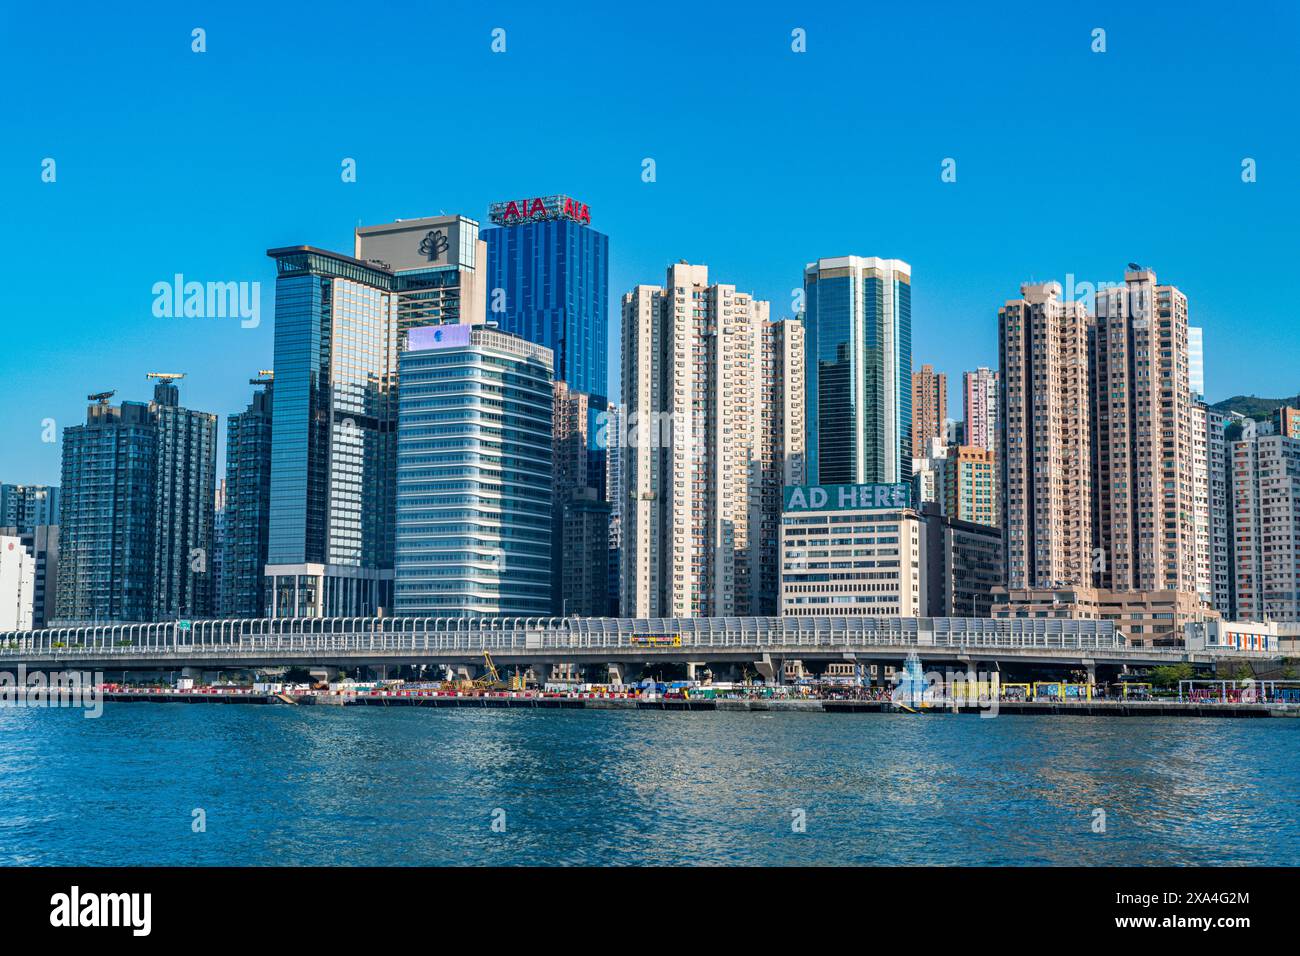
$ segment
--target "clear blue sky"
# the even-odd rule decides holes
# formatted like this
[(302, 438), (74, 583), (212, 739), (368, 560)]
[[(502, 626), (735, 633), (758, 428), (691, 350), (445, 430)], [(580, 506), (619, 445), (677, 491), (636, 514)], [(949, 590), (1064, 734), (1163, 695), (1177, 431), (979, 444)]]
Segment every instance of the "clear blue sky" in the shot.
[[(119, 399), (148, 397), (147, 371), (186, 371), (182, 402), (225, 416), (248, 402), (247, 377), (272, 363), (274, 276), (265, 249), (302, 242), (350, 252), (353, 226), (448, 211), (485, 219), (490, 200), (565, 191), (590, 203), (594, 226), (611, 236), (611, 307), (632, 284), (661, 281), (668, 263), (683, 257), (773, 302), (773, 317), (786, 313), (805, 261), (845, 253), (905, 258), (914, 266), (914, 357), (949, 373), (996, 361), (996, 308), (1027, 279), (1120, 280), (1127, 261), (1145, 264), (1189, 294), (1193, 323), (1205, 327), (1207, 396), (1295, 394), (1300, 337), (1295, 302), (1300, 145), (1296, 122), (1300, 21), (1293, 3), (849, 4), (518, 4), (384, 3), (84, 5), (83, 9), (11, 3), (0, 9), (0, 258), (4, 268), (0, 482), (58, 482), (59, 445), (40, 442), (43, 418), (63, 427), (83, 420), (86, 393), (116, 387)], [(151, 287), (178, 272), (198, 281), (261, 281), (263, 323), (251, 331), (232, 319), (155, 319)], [(1242, 158), (1258, 161), (1258, 183), (1241, 183)], [(207, 29), (207, 53), (191, 53), (192, 28)], [(358, 182), (340, 181), (342, 158), (357, 159)], [(642, 158), (656, 159), (657, 183), (641, 182)], [(940, 163), (957, 160), (957, 183), (941, 183)], [(793, 28), (807, 30), (807, 53), (791, 52)], [(57, 182), (41, 183), (43, 158), (57, 160)], [(1093, 28), (1105, 28), (1107, 53), (1091, 53)], [(494, 27), (506, 29), (506, 53), (490, 51)]]

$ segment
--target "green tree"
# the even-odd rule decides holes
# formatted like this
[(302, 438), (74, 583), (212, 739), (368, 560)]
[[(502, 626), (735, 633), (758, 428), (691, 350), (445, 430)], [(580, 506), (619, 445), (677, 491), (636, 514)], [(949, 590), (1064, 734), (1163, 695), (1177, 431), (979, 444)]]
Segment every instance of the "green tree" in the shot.
[(1192, 679), (1194, 672), (1191, 665), (1185, 662), (1172, 665), (1162, 665), (1152, 668), (1149, 674), (1150, 681), (1155, 687), (1168, 688), (1176, 686), (1180, 681)]

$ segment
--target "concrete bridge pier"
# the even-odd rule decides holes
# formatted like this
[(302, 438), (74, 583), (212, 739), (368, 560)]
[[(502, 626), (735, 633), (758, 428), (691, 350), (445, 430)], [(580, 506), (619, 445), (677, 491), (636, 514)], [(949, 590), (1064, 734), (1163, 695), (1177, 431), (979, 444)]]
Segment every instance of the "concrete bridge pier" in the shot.
[(627, 665), (622, 663), (612, 662), (606, 665), (608, 673), (609, 682), (613, 684), (627, 684), (626, 678), (631, 673)]
[(703, 669), (707, 666), (707, 662), (701, 661), (688, 661), (686, 664), (686, 679), (692, 681), (701, 679), (698, 671)]
[(774, 683), (779, 682), (777, 675), (780, 669), (780, 664), (774, 664), (770, 655), (765, 653), (760, 659), (754, 662), (755, 669), (765, 682), (770, 683)]

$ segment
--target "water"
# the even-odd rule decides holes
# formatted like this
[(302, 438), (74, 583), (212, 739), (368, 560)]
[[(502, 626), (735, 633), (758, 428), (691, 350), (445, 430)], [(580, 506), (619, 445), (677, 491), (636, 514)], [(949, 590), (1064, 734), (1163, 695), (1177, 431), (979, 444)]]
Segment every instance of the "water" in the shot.
[[(1152, 719), (871, 715), (376, 709), (279, 706), (107, 704), (102, 719), (86, 720), (75, 710), (0, 709), (0, 863), (81, 865), (434, 864), (1291, 864), (1300, 858), (1300, 720)], [(1093, 833), (1094, 807), (1106, 812), (1106, 833)], [(196, 807), (206, 812), (206, 832), (191, 832)], [(791, 832), (795, 809), (805, 812), (806, 833)], [(504, 809), (505, 833), (492, 832), (493, 812)]]

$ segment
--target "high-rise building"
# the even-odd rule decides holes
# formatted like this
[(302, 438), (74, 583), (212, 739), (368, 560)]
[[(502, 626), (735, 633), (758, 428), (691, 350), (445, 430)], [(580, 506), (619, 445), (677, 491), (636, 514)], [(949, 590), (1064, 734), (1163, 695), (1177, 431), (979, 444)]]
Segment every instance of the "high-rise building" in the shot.
[(1227, 416), (1214, 408), (1205, 406), (1208, 486), (1208, 511), (1210, 544), (1211, 604), (1225, 619), (1233, 620), (1237, 617), (1232, 595), (1233, 589), (1231, 522), (1229, 486), (1229, 450), (1226, 438)]
[(398, 351), (408, 329), (436, 324), (483, 324), (485, 313), (485, 249), (475, 220), (452, 215), (409, 220), (355, 229), (354, 258), (304, 245), (267, 250), (277, 265), (275, 343), (274, 436), (272, 446), (270, 525), (266, 572), (270, 616), (366, 616), (391, 610), (394, 550)]
[(22, 530), (30, 530), (41, 525), (57, 525), (59, 520), (59, 488), (54, 486), (0, 484), (0, 527), (13, 527)]
[(269, 546), (273, 430), (273, 377), (268, 371), (249, 382), (258, 387), (245, 411), (227, 417), (227, 435), (221, 617), (263, 617), (266, 613), (265, 575)]
[(1293, 408), (1288, 406), (1282, 406), (1274, 410), (1272, 418), (1275, 433), (1292, 438), (1300, 438), (1300, 409)]
[(214, 608), (213, 580), (214, 512), (216, 473), (217, 415), (191, 410), (179, 406), (179, 387), (166, 375), (156, 384), (151, 409), (157, 432), (159, 463), (155, 473), (155, 540), (152, 621), (212, 617)]
[(1205, 393), (1203, 328), (1188, 326), (1187, 331), (1188, 353), (1188, 370), (1189, 388), (1194, 401), (1199, 401), (1203, 399)]
[(124, 402), (119, 406), (108, 405), (108, 393), (93, 397), (85, 423), (64, 430), (58, 584), (56, 616), (60, 622), (160, 621), (212, 616), (212, 561), (214, 528), (216, 415), (182, 408), (173, 376), (162, 376), (150, 403)]
[(392, 607), (392, 505), (395, 474), (398, 297), (393, 274), (352, 258), (308, 247), (269, 250), (277, 265), (274, 365), (278, 377), (274, 391), (269, 535), (266, 571), (271, 601), (268, 614), (279, 617), (365, 616)]
[[(481, 239), (478, 221), (457, 215), (442, 215), (356, 228), (354, 236), (354, 258), (391, 276), (386, 286), (397, 294), (395, 318), (399, 331), (436, 324), (480, 324), (485, 321), (487, 304), (486, 281), (486, 243)], [(363, 275), (358, 281), (369, 281)]]
[(226, 525), (226, 490), (227, 478), (219, 477), (216, 483), (214, 497), (212, 571), (213, 585), (213, 612), (215, 616), (222, 617), (226, 616), (223, 611), (223, 597), (225, 589)]
[(768, 330), (768, 304), (725, 284), (710, 283), (706, 266), (679, 263), (669, 267), (665, 287), (641, 285), (622, 297), (622, 381), (627, 443), (623, 450), (622, 480), (626, 488), (620, 519), (622, 542), (622, 615), (636, 618), (750, 615), (763, 579), (763, 528), (764, 488), (773, 486), (778, 458), (784, 475), (788, 459), (792, 475), (799, 452), (790, 437), (799, 399), (782, 391), (789, 383), (764, 382), (764, 370), (788, 361), (794, 326)]
[(814, 484), (909, 481), (912, 457), (911, 330), (911, 267), (901, 260), (849, 256), (820, 259), (806, 267), (804, 277), (808, 482)]
[(976, 446), (955, 446), (950, 449), (945, 465), (943, 482), (944, 502), (943, 514), (955, 520), (990, 526), (999, 526), (996, 453)]
[(396, 612), (403, 616), (548, 616), (552, 613), (553, 368), (550, 350), (505, 333), (462, 325), (412, 329), (400, 360), (401, 381), (397, 479)]
[(35, 593), (36, 563), (34, 555), (18, 536), (0, 534), (0, 633), (8, 631), (23, 631), (33, 629), (33, 613)]
[(592, 411), (604, 410), (608, 401), (608, 356), (607, 352), (609, 237), (591, 228), (590, 207), (567, 196), (559, 195), (494, 203), (490, 209), (490, 220), (499, 227), (482, 232), (487, 252), (487, 285), (490, 297), (488, 316), (504, 331), (551, 349), (555, 357), (555, 379), (573, 391), (590, 395)]
[(626, 492), (623, 476), (623, 449), (626, 437), (625, 415), (621, 404), (611, 403), (598, 431), (598, 442), (603, 438), (606, 455), (606, 495), (610, 504), (609, 565), (610, 578), (608, 606), (612, 615), (616, 615), (620, 606), (622, 554), (622, 514), (625, 506)]
[(931, 438), (944, 437), (947, 424), (947, 376), (943, 373), (936, 373), (931, 365), (925, 363), (919, 370), (912, 372), (912, 458), (923, 457), (926, 443)]
[(773, 616), (779, 612), (780, 578), (780, 535), (784, 488), (804, 484), (806, 480), (805, 332), (801, 321), (789, 318), (763, 324), (758, 373), (753, 379), (754, 393), (752, 400), (758, 411), (755, 451), (759, 459), (758, 488), (751, 487), (749, 521), (752, 534), (757, 528), (758, 541), (756, 570), (751, 575), (751, 593), (748, 604), (754, 614)]
[(1008, 586), (1015, 589), (1090, 584), (1092, 573), (1092, 492), (1088, 338), (1089, 318), (1083, 303), (1062, 301), (1057, 283), (1023, 284), (1020, 299), (1008, 300), (999, 313), (1000, 382), (998, 408), (1004, 419), (998, 428), (1001, 514)]
[(965, 421), (964, 444), (994, 450), (998, 447), (998, 409), (999, 373), (986, 367), (980, 367), (972, 371), (963, 372), (963, 402)]
[[(28, 530), (13, 526), (0, 528), (0, 535), (15, 538), (34, 558), (34, 584), (31, 599), (31, 629), (41, 629), (47, 627), (56, 617), (57, 582), (59, 555), (59, 525), (38, 525)], [(0, 585), (1, 592), (5, 585)]]
[(1188, 368), (1187, 299), (1176, 287), (1158, 284), (1154, 271), (1135, 267), (1126, 272), (1124, 286), (1097, 290), (1095, 327), (1090, 337), (1094, 516), (1096, 544), (1099, 551), (1096, 585), (1108, 589), (1198, 592), (1197, 549), (1192, 403)]
[(941, 512), (946, 503), (945, 479), (950, 447), (943, 438), (933, 438), (928, 440), (922, 451), (922, 457), (914, 458), (912, 464), (912, 495), (915, 505), (918, 509), (927, 503), (935, 503)]
[(1300, 621), (1300, 439), (1248, 429), (1231, 447), (1231, 483), (1235, 577), (1234, 590), (1236, 614), (1242, 620), (1288, 622)]
[(603, 459), (600, 474), (595, 473), (596, 460), (589, 454), (596, 440), (592, 433), (591, 398), (585, 393), (573, 390), (562, 380), (554, 383), (553, 427), (553, 479), (552, 578), (553, 612), (559, 616), (611, 617), (609, 606), (609, 545), (610, 505), (604, 495)]

